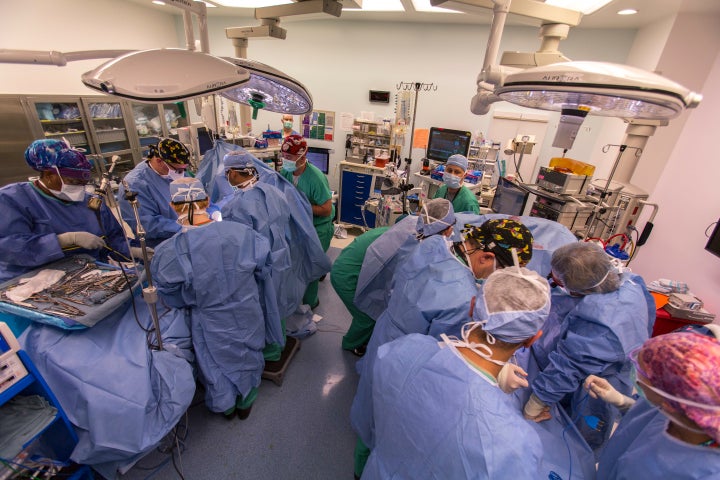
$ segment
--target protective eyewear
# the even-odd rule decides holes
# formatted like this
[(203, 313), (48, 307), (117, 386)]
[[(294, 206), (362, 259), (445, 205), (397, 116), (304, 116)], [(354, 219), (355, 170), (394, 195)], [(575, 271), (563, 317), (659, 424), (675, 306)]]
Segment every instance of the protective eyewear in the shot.
[(284, 159), (295, 162), (302, 158), (304, 156), (301, 154), (292, 154), (285, 152), (281, 152), (281, 157)]

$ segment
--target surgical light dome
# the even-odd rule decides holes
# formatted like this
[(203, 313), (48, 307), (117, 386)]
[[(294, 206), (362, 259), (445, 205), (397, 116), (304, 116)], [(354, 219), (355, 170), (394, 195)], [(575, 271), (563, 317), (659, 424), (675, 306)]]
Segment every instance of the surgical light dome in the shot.
[(495, 89), (494, 94), (506, 101), (529, 108), (560, 111), (569, 107), (579, 107), (589, 109), (588, 114), (633, 119), (648, 119), (657, 120), (674, 118), (680, 114), (684, 108), (695, 108), (703, 97), (659, 75), (636, 68), (612, 63), (581, 61), (572, 61), (531, 68), (508, 75), (502, 85)]
[(235, 87), (220, 92), (221, 96), (233, 101), (249, 105), (254, 108), (261, 103), (263, 109), (274, 112), (296, 115), (304, 114), (312, 110), (313, 103), (311, 95), (303, 85), (288, 75), (274, 68), (259, 62), (246, 59), (227, 57), (222, 58), (239, 67), (249, 71), (250, 75), (249, 81)]
[(209, 54), (183, 49), (155, 49), (128, 53), (115, 58), (82, 75), (82, 82), (88, 87), (105, 93), (143, 102), (164, 102), (185, 100), (189, 98), (211, 94), (232, 87), (242, 85), (250, 80), (250, 73), (243, 67)]

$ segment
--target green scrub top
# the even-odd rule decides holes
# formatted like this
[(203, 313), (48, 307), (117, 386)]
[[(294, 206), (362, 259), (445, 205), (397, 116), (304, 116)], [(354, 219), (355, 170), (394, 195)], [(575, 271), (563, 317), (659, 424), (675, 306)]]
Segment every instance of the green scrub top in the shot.
[[(476, 196), (466, 186), (461, 186), (451, 203), (455, 212), (470, 212), (476, 214), (480, 214), (479, 205)], [(446, 198), (448, 189), (447, 185), (442, 185), (437, 191), (433, 198)]]
[(331, 273), (331, 277), (335, 279), (342, 279), (341, 285), (353, 288), (353, 297), (359, 274), (361, 268), (365, 257), (366, 251), (373, 241), (377, 239), (380, 235), (389, 229), (389, 227), (379, 227), (370, 230), (358, 236), (346, 247), (342, 251), (338, 257), (333, 263)]
[[(332, 196), (327, 177), (316, 167), (308, 162), (305, 169), (298, 179), (296, 187), (307, 196), (311, 204), (316, 205), (321, 205), (328, 201)], [(315, 227), (329, 223), (331, 223), (335, 215), (335, 206), (332, 205), (331, 215), (325, 217), (321, 217), (313, 215), (313, 223)], [(292, 183), (294, 183), (293, 174), (281, 168), (281, 175)]]

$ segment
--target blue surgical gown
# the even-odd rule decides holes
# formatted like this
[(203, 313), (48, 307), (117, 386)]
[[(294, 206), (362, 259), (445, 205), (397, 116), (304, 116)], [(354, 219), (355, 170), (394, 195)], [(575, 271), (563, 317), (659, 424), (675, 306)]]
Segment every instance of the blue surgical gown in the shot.
[[(124, 177), (124, 181), (129, 185), (130, 190), (137, 193), (138, 209), (140, 221), (146, 233), (146, 242), (148, 246), (153, 247), (172, 236), (182, 228), (177, 222), (178, 217), (170, 202), (170, 186), (171, 180), (162, 177), (149, 166), (148, 161), (139, 164)], [(117, 195), (123, 219), (127, 222), (135, 233), (137, 230), (137, 224), (132, 206), (124, 197), (125, 187), (121, 183)]]
[(83, 202), (65, 202), (46, 194), (29, 182), (12, 184), (0, 188), (0, 216), (3, 226), (0, 230), (0, 281), (9, 279), (27, 272), (37, 267), (64, 257), (83, 253), (88, 254), (105, 262), (110, 251), (106, 249), (88, 250), (78, 248), (62, 251), (56, 234), (77, 231), (88, 232), (98, 236), (102, 236), (109, 247), (127, 257), (130, 257), (121, 226), (104, 203), (97, 214), (87, 206), (88, 194)]
[(459, 337), (462, 325), (468, 321), (472, 299), (478, 292), (474, 277), (469, 268), (459, 262), (449, 250), (443, 236), (435, 235), (421, 241), (398, 269), (393, 279), (393, 290), (387, 310), (378, 319), (367, 348), (366, 354), (358, 364), (360, 379), (356, 395), (351, 408), (351, 421), (354, 429), (368, 448), (373, 448), (374, 427), (372, 423), (372, 373), (377, 351), (380, 346), (402, 336), (412, 333), (426, 334), (439, 338), (442, 333)]
[(260, 383), (264, 362), (262, 351), (265, 346), (265, 319), (261, 295), (271, 300), (275, 294), (270, 276), (271, 264), (270, 246), (267, 240), (247, 226), (233, 222), (214, 222), (209, 224), (181, 232), (157, 247), (151, 265), (152, 275), (156, 281), (160, 297), (169, 305), (176, 308), (189, 307), (192, 337), (200, 378), (206, 388), (205, 403), (212, 412), (223, 412), (235, 406), (237, 396), (245, 396)]
[(549, 478), (539, 471), (544, 453), (540, 437), (495, 383), (460, 358), (453, 347), (439, 347), (437, 338), (413, 334), (384, 345), (378, 350), (373, 375), (373, 396), (376, 442), (363, 472), (362, 479), (531, 479)]
[(246, 225), (267, 239), (271, 249), (272, 267), (271, 273), (274, 289), (278, 294), (270, 303), (263, 306), (267, 314), (272, 312), (272, 317), (277, 318), (277, 322), (267, 325), (266, 340), (268, 344), (276, 343), (284, 345), (284, 334), (279, 318), (285, 318), (292, 314), (301, 302), (302, 295), (296, 293), (304, 288), (304, 284), (293, 289), (290, 283), (298, 281), (291, 276), (291, 266), (290, 249), (286, 235), (290, 220), (287, 202), (279, 190), (269, 184), (257, 183), (252, 189), (232, 194), (224, 199), (222, 210), (223, 221), (231, 221)]
[[(550, 315), (543, 328), (544, 335), (530, 348), (529, 361), (535, 362), (540, 373), (534, 378), (530, 378), (532, 389), (539, 399), (548, 404), (562, 402), (591, 447), (597, 451), (606, 442), (613, 424), (619, 414), (616, 408), (599, 399), (592, 399), (582, 387), (585, 378), (590, 374), (604, 377), (621, 393), (629, 395), (633, 387), (630, 377), (631, 363), (628, 359), (629, 353), (649, 338), (655, 318), (655, 304), (640, 276), (630, 273), (623, 273), (619, 290), (603, 294), (593, 294), (578, 298), (571, 297), (558, 292), (553, 292)], [(595, 416), (603, 423), (596, 429), (591, 428), (583, 418), (590, 415)]]
[(147, 329), (153, 326), (148, 306), (139, 294), (134, 297), (135, 309), (129, 304), (87, 330), (69, 331), (37, 323), (28, 327), (19, 340), (65, 411), (79, 438), (70, 458), (77, 463), (90, 465), (107, 478), (116, 478), (117, 468), (127, 468), (152, 449), (172, 430), (190, 405), (195, 392), (189, 325), (184, 310), (169, 310), (158, 304), (164, 351), (149, 350), (146, 341), (146, 335), (137, 322)]
[(689, 444), (670, 436), (667, 432), (669, 420), (663, 413), (644, 399), (639, 399), (636, 403), (624, 416), (600, 456), (597, 476), (597, 480), (631, 480), (642, 479), (707, 480), (720, 478), (720, 449)]
[[(310, 204), (306, 197), (293, 185), (259, 159), (253, 157), (253, 161), (259, 176), (259, 182), (271, 185), (280, 190), (286, 199), (290, 216), (289, 231), (286, 232), (291, 252), (293, 276), (300, 282), (306, 282), (302, 292), (308, 283), (318, 279), (330, 271), (331, 263), (320, 243), (318, 236), (313, 224), (313, 217)], [(232, 190), (223, 172), (223, 157), (228, 153), (243, 149), (237, 146), (216, 139), (214, 148), (205, 153), (202, 164), (197, 175), (211, 194), (211, 201), (217, 201)], [(292, 292), (293, 297), (297, 292)]]
[(408, 216), (395, 224), (386, 232), (372, 243), (365, 254), (359, 275), (354, 300), (355, 306), (360, 310), (376, 321), (387, 307), (390, 296), (392, 279), (396, 269), (418, 244), (416, 228), (417, 222), (417, 216)]

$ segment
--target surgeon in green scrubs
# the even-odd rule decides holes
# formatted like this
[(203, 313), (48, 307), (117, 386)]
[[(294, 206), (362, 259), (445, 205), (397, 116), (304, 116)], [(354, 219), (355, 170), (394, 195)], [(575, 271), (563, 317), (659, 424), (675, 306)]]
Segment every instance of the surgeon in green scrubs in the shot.
[[(327, 178), (318, 168), (308, 162), (306, 156), (308, 149), (307, 143), (301, 135), (289, 135), (284, 139), (280, 153), (283, 159), (283, 163), (281, 171), (282, 176), (295, 185), (297, 189), (305, 194), (311, 205), (313, 217), (313, 224), (319, 238), (322, 247), (325, 253), (328, 249), (334, 232), (333, 219), (335, 215), (335, 208), (332, 202), (332, 195)], [(319, 305), (318, 292), (318, 280), (309, 284), (303, 298), (303, 303), (314, 309)]]
[(336, 292), (352, 316), (352, 322), (347, 332), (342, 338), (342, 348), (360, 356), (364, 355), (365, 348), (372, 334), (375, 322), (372, 318), (357, 308), (354, 304), (354, 299), (359, 275), (367, 250), (374, 240), (387, 231), (389, 227), (379, 227), (370, 230), (357, 237), (346, 247), (342, 251), (333, 264), (330, 274), (331, 283)]
[(479, 214), (479, 205), (476, 197), (471, 190), (463, 185), (464, 178), (466, 174), (468, 165), (468, 160), (465, 156), (458, 154), (454, 154), (449, 157), (446, 163), (443, 178), (444, 185), (439, 188), (433, 198), (445, 198), (451, 202), (455, 212), (469, 212)]

